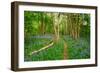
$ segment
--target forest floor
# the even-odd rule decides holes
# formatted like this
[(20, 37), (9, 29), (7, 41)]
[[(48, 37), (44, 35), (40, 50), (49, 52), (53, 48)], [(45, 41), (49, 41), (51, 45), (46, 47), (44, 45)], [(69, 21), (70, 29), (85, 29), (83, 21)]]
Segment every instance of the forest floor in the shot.
[(49, 38), (44, 38), (46, 39), (42, 38), (32, 38), (26, 42), (25, 43), (24, 59), (24, 61), (40, 61), (55, 60), (59, 60), (74, 59), (85, 59), (90, 58), (90, 41), (85, 38), (80, 38), (76, 40), (75, 40), (69, 36), (61, 36), (61, 37), (57, 43), (55, 43), (51, 46), (46, 49), (36, 53), (30, 55), (30, 53), (33, 53), (31, 52), (36, 51), (43, 47), (52, 42), (51, 39), (53, 37), (48, 35)]

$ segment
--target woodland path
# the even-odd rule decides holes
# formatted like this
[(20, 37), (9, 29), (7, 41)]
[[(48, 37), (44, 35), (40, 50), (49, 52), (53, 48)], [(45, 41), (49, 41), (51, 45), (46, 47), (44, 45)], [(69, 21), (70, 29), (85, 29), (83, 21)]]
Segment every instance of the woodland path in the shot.
[[(63, 58), (64, 60), (68, 59), (68, 49), (67, 51), (68, 47), (68, 46), (66, 42), (63, 38), (60, 37), (61, 41), (62, 40), (64, 41), (62, 42), (64, 47), (63, 48)], [(31, 52), (30, 55), (32, 55), (42, 51), (48, 49), (54, 45), (55, 44), (53, 40), (52, 42), (51, 42), (43, 47), (36, 51)]]

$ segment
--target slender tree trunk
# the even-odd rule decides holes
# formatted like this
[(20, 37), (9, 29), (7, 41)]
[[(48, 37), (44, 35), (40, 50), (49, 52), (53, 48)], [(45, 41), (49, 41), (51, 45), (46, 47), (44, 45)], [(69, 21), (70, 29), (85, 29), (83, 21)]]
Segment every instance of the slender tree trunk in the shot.
[(58, 41), (59, 39), (59, 24), (58, 17), (58, 13), (54, 13), (54, 27), (55, 37), (55, 41)]
[(45, 34), (45, 25), (44, 21), (45, 17), (43, 16), (45, 16), (42, 12), (41, 14), (41, 33), (44, 34)]

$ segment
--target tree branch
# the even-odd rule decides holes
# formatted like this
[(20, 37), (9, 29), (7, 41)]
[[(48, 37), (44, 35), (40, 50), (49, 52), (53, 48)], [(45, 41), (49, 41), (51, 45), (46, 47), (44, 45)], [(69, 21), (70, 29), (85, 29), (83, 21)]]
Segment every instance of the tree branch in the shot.
[(51, 43), (47, 45), (36, 51), (31, 52), (30, 55), (37, 53), (50, 47), (55, 43), (53, 42), (51, 42)]

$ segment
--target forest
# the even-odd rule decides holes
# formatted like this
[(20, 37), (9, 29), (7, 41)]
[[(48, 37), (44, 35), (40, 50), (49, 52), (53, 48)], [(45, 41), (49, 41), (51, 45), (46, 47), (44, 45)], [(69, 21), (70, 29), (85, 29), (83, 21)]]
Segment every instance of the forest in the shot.
[(81, 59), (85, 59), (90, 58), (90, 14), (82, 13), (75, 13), (57, 12), (50, 12), (32, 11), (24, 11), (24, 61), (39, 61), (56, 60), (64, 60)]

